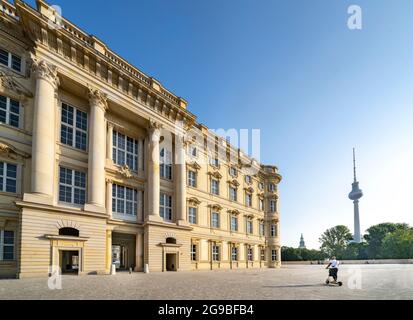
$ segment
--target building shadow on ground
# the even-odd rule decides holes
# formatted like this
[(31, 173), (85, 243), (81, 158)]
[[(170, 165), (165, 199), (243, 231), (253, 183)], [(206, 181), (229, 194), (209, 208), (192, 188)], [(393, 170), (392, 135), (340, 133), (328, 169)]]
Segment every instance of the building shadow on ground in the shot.
[(292, 285), (276, 285), (272, 286), (270, 285), (262, 286), (265, 288), (296, 288), (313, 287), (322, 287), (326, 286), (323, 284), (294, 284)]

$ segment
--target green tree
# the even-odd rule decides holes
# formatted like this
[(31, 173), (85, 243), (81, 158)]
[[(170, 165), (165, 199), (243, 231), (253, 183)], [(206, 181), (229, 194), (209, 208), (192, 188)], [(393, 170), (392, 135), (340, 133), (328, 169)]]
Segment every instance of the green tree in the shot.
[(302, 261), (302, 258), (296, 248), (288, 247), (283, 246), (281, 249), (281, 257), (282, 261)]
[(343, 225), (339, 225), (325, 231), (321, 236), (319, 240), (321, 244), (321, 250), (330, 257), (334, 255), (341, 259), (345, 251), (350, 240), (352, 240), (352, 235), (347, 227)]
[(413, 258), (413, 229), (406, 229), (402, 228), (386, 235), (382, 242), (382, 245), (380, 250), (380, 254), (383, 258), (404, 259), (409, 259)]
[(367, 234), (363, 237), (367, 241), (368, 247), (368, 254), (369, 258), (385, 258), (380, 255), (382, 243), (386, 236), (398, 230), (409, 230), (409, 225), (405, 223), (379, 223), (381, 224), (374, 225), (367, 229)]

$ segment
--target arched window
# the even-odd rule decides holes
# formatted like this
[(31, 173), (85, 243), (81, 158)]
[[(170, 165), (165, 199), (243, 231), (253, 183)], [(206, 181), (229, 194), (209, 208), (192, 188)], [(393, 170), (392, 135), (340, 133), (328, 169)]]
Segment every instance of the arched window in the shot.
[(78, 230), (74, 228), (68, 227), (64, 227), (59, 229), (59, 235), (70, 236), (79, 237), (79, 230)]
[(176, 244), (176, 239), (172, 237), (168, 237), (167, 239), (166, 237), (166, 243), (172, 244)]

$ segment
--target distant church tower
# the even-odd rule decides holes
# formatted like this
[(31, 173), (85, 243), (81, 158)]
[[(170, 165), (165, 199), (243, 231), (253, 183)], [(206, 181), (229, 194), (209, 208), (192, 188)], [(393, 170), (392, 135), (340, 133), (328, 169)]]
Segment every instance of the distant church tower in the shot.
[(304, 239), (303, 234), (301, 234), (299, 247), (300, 249), (304, 249), (306, 248)]
[(356, 165), (355, 154), (355, 150), (353, 147), (353, 166), (354, 180), (352, 184), (352, 190), (349, 194), (349, 199), (353, 200), (354, 208), (354, 242), (359, 243), (362, 241), (361, 236), (360, 227), (359, 206), (359, 199), (363, 196), (363, 192), (362, 191), (359, 187), (359, 182), (357, 181), (356, 174)]

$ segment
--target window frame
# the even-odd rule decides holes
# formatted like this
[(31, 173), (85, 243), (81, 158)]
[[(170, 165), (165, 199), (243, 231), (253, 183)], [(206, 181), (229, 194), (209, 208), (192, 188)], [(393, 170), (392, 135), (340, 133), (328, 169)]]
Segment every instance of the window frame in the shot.
[(245, 194), (245, 206), (250, 207), (252, 207), (252, 202), (253, 202), (252, 198), (252, 194), (247, 192)]
[(271, 252), (271, 261), (273, 262), (277, 261), (277, 251), (276, 249), (272, 249)]
[[(211, 194), (218, 196), (219, 196), (220, 192), (220, 181), (219, 179), (211, 178)], [(214, 182), (216, 182), (216, 192), (214, 192)]]
[[(159, 214), (160, 216), (164, 221), (171, 222), (173, 221), (173, 201), (172, 196), (164, 192), (160, 192), (160, 197), (159, 210), (160, 210)], [(170, 211), (170, 219), (165, 218), (166, 209)], [(170, 206), (167, 206), (167, 202), (165, 201), (167, 198), (170, 202)], [(164, 204), (162, 204), (162, 198), (164, 198), (163, 201), (164, 199)], [(162, 214), (162, 208), (163, 210), (163, 217)]]
[(246, 222), (246, 233), (249, 234), (253, 234), (253, 229), (254, 231), (253, 224), (253, 220), (251, 219), (247, 219)]
[[(3, 182), (0, 186), (0, 192), (2, 192), (12, 194), (16, 194), (20, 191), (18, 190), (19, 170), (19, 165), (15, 163), (11, 163), (0, 159), (0, 163), (4, 163), (3, 164), (0, 168), (0, 175), (2, 178)], [(14, 177), (8, 176), (9, 166), (13, 166), (16, 168), (15, 173), (16, 171), (16, 176)], [(7, 191), (7, 182), (10, 181), (14, 181), (14, 191)]]
[[(119, 131), (114, 129), (112, 133), (112, 159), (114, 164), (121, 166), (127, 165), (130, 170), (137, 172), (139, 169), (139, 143), (138, 139), (133, 138)], [(128, 151), (128, 140), (132, 140), (133, 151)], [(123, 136), (124, 141), (123, 144), (124, 148), (122, 149), (119, 145), (120, 140), (123, 138), (119, 136)], [(133, 161), (132, 168), (128, 162), (128, 156), (132, 157)], [(123, 163), (119, 160), (121, 152), (123, 155)]]
[[(231, 215), (230, 220), (230, 227), (231, 231), (236, 232), (238, 232), (238, 217), (235, 215)], [(233, 221), (235, 221), (235, 225), (236, 227), (234, 230), (233, 225)]]
[[(191, 206), (189, 206), (188, 209), (188, 222), (191, 224), (197, 224), (198, 222), (198, 211), (197, 207)], [(191, 217), (194, 218), (195, 218), (194, 222), (192, 221), (191, 223)], [(191, 215), (191, 211), (193, 211), (192, 213)]]
[[(230, 185), (229, 188), (229, 197), (230, 201), (232, 201), (237, 202), (237, 198), (238, 188)], [(234, 191), (234, 193), (232, 196), (232, 191)]]
[(191, 243), (190, 253), (191, 257), (191, 262), (197, 261), (198, 255), (197, 250), (198, 252), (197, 248), (197, 244), (193, 243)]
[(194, 170), (188, 170), (188, 186), (195, 188), (197, 187), (197, 172)]
[[(238, 248), (236, 246), (232, 246), (231, 249), (231, 261), (238, 261)], [(235, 254), (235, 259), (234, 257)]]
[[(87, 190), (88, 184), (87, 177), (87, 173), (84, 171), (79, 170), (64, 166), (65, 165), (59, 165), (58, 191), (58, 202), (64, 204), (72, 205), (77, 206), (83, 206), (86, 202), (87, 204)], [(69, 187), (71, 190), (71, 202), (68, 202), (64, 200), (61, 200), (60, 194), (60, 190), (61, 186), (65, 187)], [(69, 170), (72, 172), (71, 175), (71, 184), (62, 183), (61, 180), (62, 169)], [(84, 187), (80, 187), (75, 185), (75, 176), (76, 172), (84, 175), (84, 179), (85, 185)], [(75, 196), (75, 189), (77, 189), (84, 192), (84, 203), (78, 203), (74, 202)]]
[(247, 261), (251, 262), (254, 261), (254, 254), (253, 250), (254, 251), (252, 247), (247, 247)]
[[(112, 215), (123, 219), (125, 218), (128, 220), (137, 220), (137, 212), (139, 204), (138, 197), (139, 199), (138, 190), (134, 188), (115, 183), (112, 183), (112, 192), (111, 196), (112, 198)], [(123, 201), (123, 212), (117, 211), (119, 201)], [(127, 199), (127, 190), (131, 190), (129, 191), (132, 192), (133, 198), (132, 200)], [(132, 205), (132, 214), (127, 213), (127, 205), (131, 203)], [(118, 188), (123, 188), (123, 198), (119, 197), (119, 193)]]
[(259, 222), (259, 235), (263, 237), (264, 235), (265, 237), (265, 226), (264, 222)]
[[(217, 229), (221, 228), (220, 227), (220, 213), (217, 211), (212, 211), (211, 214), (211, 227)], [(214, 225), (214, 219), (215, 215), (217, 217), (216, 221), (216, 225)]]
[[(171, 181), (173, 179), (172, 166), (172, 151), (171, 151), (164, 147), (162, 147), (159, 152), (159, 157), (160, 173), (159, 173), (161, 178), (164, 179)], [(167, 161), (170, 160), (169, 162)]]
[[(7, 54), (7, 65), (3, 63), (0, 63), (0, 65), (1, 65), (10, 69), (15, 72), (20, 73), (18, 74), (23, 74), (24, 72), (23, 60), (22, 56), (19, 55), (11, 52), (1, 47), (0, 50)], [(18, 70), (13, 67), (13, 59), (14, 57), (19, 59), (20, 61), (20, 69)]]
[(213, 244), (212, 247), (212, 260), (213, 262), (217, 262), (221, 261), (220, 258), (220, 246), (216, 244)]
[[(23, 127), (23, 117), (22, 110), (23, 112), (23, 107), (21, 102), (8, 96), (1, 94), (0, 93), (0, 97), (2, 97), (6, 99), (6, 109), (1, 109), (0, 110), (3, 110), (5, 113), (5, 122), (0, 122), (3, 124), (9, 126), (13, 128), (22, 129)], [(19, 110), (18, 114), (17, 114), (11, 110), (12, 105), (12, 101), (18, 103), (18, 110)], [(17, 116), (18, 120), (18, 122), (17, 126), (14, 125), (10, 123), (11, 116)]]
[(266, 256), (265, 252), (266, 252), (265, 248), (261, 248), (260, 251), (260, 257), (261, 261), (266, 261)]
[[(88, 152), (89, 148), (89, 142), (88, 144), (89, 134), (89, 114), (81, 109), (66, 102), (62, 101), (61, 103), (60, 116), (60, 143), (64, 145), (75, 149), (84, 152)], [(72, 120), (73, 123), (71, 124), (68, 122), (63, 122), (63, 116), (64, 106), (68, 107), (73, 109)], [(67, 128), (67, 131), (71, 130), (72, 139), (71, 144), (67, 143), (68, 142), (63, 142), (63, 126)], [(77, 119), (78, 113), (86, 116), (86, 129), (80, 128), (77, 125), (78, 117)], [(76, 146), (77, 142), (77, 133), (81, 134), (85, 134), (85, 149)]]
[(272, 237), (276, 237), (277, 235), (277, 225), (273, 223), (272, 223), (270, 227), (270, 236)]
[[(15, 261), (16, 259), (16, 231), (14, 230), (0, 229), (0, 261)], [(4, 241), (4, 232), (12, 232), (13, 234), (13, 243), (11, 244), (5, 244)], [(5, 252), (4, 248), (7, 247), (12, 247), (12, 255), (13, 253), (12, 259), (5, 259), (4, 256)]]

